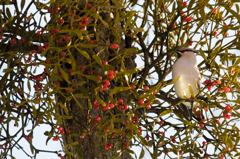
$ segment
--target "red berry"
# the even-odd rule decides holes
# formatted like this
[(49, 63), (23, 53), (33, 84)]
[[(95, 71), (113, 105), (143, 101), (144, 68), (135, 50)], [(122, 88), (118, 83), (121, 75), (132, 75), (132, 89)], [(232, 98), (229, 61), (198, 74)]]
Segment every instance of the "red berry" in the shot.
[(104, 83), (105, 85), (109, 86), (110, 84), (109, 80), (105, 80)]
[(89, 74), (93, 74), (93, 71), (91, 70), (89, 70)]
[(60, 54), (62, 57), (65, 56), (66, 53), (63, 51), (62, 50)]
[(114, 106), (113, 102), (112, 104), (111, 102), (109, 105), (110, 108), (113, 108)]
[(216, 14), (218, 12), (217, 9), (214, 9), (213, 12), (214, 13)]
[(183, 2), (182, 5), (185, 7), (187, 4), (187, 2)]
[(40, 35), (41, 35), (41, 31), (37, 31), (37, 34)]
[(139, 100), (139, 105), (143, 105), (144, 101), (144, 99), (140, 99), (142, 100)]
[(225, 110), (229, 111), (231, 108), (227, 105), (226, 107), (225, 105)]
[(114, 137), (116, 135), (115, 132), (112, 132), (112, 136)]
[(102, 80), (102, 77), (100, 76), (98, 76), (98, 80)]
[(48, 61), (47, 59), (46, 64), (51, 64), (49, 60)]
[(116, 70), (114, 70), (114, 74), (118, 73), (118, 71)]
[(162, 119), (159, 123), (162, 125), (164, 122)]
[(122, 103), (124, 101), (122, 99), (118, 99), (118, 103)]
[(149, 141), (149, 135), (147, 135), (146, 138), (147, 141)]
[(110, 49), (113, 49), (114, 48), (114, 44), (110, 44)]
[(192, 46), (193, 42), (189, 42), (189, 46)]
[(62, 131), (62, 127), (60, 127), (62, 126), (58, 127), (58, 131)]
[(58, 137), (53, 137), (53, 141), (58, 141)]
[(202, 143), (204, 147), (206, 145), (206, 141), (204, 141)]
[(111, 69), (108, 73), (109, 75), (113, 75), (113, 71)]
[(109, 79), (111, 80), (114, 79), (114, 75), (109, 75)]
[(88, 2), (87, 7), (88, 9), (92, 8), (92, 5), (89, 3)]
[(23, 91), (19, 91), (19, 94), (22, 95), (23, 95)]
[(212, 88), (212, 86), (209, 86), (208, 88), (209, 92)]
[(56, 27), (55, 32), (58, 33), (59, 31), (58, 27), (57, 29)]
[(119, 45), (118, 44), (114, 44), (113, 48), (114, 47), (116, 49), (120, 48), (119, 47)]
[(131, 85), (131, 90), (135, 89), (136, 86), (135, 85)]
[(105, 128), (104, 131), (107, 132), (110, 130), (107, 128)]
[(82, 67), (81, 65), (81, 70), (83, 70), (83, 72), (86, 68), (87, 67), (83, 65)]
[(148, 109), (151, 109), (151, 106), (149, 105), (148, 104), (146, 108)]
[(145, 91), (146, 90), (150, 88), (148, 86), (144, 86)]
[(172, 27), (172, 29), (175, 29), (176, 27), (175, 23)]
[(179, 154), (182, 155), (183, 155), (183, 151), (181, 150), (179, 150)]
[(70, 130), (68, 129), (65, 131), (68, 133), (70, 133)]
[(103, 65), (107, 65), (107, 61), (103, 61)]
[(10, 44), (12, 44), (16, 42), (16, 38), (15, 40), (14, 38), (10, 40)]
[(91, 39), (89, 42), (90, 45), (94, 43), (93, 39), (92, 41)]
[(191, 21), (191, 17), (187, 17), (186, 19), (189, 23)]
[(101, 119), (98, 115), (96, 118), (97, 122), (100, 122), (100, 118)]
[(59, 21), (62, 25), (64, 22), (64, 20), (63, 19), (59, 19)]
[(216, 37), (217, 33), (215, 30), (213, 33)]
[(200, 128), (204, 127), (204, 125), (205, 124), (201, 123), (199, 125)]

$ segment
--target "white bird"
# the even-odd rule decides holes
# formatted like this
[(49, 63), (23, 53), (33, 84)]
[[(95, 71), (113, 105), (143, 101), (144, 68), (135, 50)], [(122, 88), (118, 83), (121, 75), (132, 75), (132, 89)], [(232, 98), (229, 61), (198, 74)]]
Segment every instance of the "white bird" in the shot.
[[(201, 81), (200, 83), (200, 74), (197, 65), (197, 59), (195, 54), (193, 53), (198, 53), (198, 51), (190, 48), (182, 48), (174, 51), (178, 54), (178, 59), (172, 67), (172, 78), (173, 80), (179, 77), (180, 76), (178, 80), (174, 85), (177, 96), (181, 99), (188, 99), (188, 101), (191, 97), (191, 94), (189, 88), (190, 85), (192, 89), (195, 97), (198, 93), (200, 88)], [(191, 120), (192, 115), (191, 114), (193, 110), (194, 112), (198, 119), (203, 119), (202, 112), (199, 108), (200, 108), (200, 104), (196, 102), (190, 103), (192, 102), (182, 102), (180, 106), (182, 110), (185, 117), (189, 120)], [(189, 109), (191, 110), (189, 113)], [(197, 87), (196, 85), (197, 82)]]

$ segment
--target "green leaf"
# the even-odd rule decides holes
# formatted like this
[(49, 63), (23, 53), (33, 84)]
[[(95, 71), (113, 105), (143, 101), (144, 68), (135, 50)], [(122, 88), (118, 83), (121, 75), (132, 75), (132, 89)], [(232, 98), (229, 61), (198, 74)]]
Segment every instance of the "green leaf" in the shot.
[(85, 57), (88, 59), (90, 59), (90, 57), (88, 53), (83, 50), (79, 49), (77, 46), (75, 47), (78, 51), (79, 52)]
[(82, 75), (89, 79), (95, 81), (99, 81), (97, 76), (91, 75)]
[(228, 3), (222, 3), (222, 4), (228, 12), (230, 12), (233, 16), (237, 18), (239, 23), (240, 23), (240, 15), (229, 7), (227, 4)]
[(192, 85), (188, 85), (189, 89), (190, 92), (193, 97), (195, 97), (193, 90), (191, 86)]
[(71, 63), (70, 63), (72, 67), (72, 68), (75, 72), (76, 68), (76, 63), (75, 59), (71, 53), (69, 56), (71, 60)]
[(144, 149), (142, 147), (142, 150), (140, 154), (139, 159), (142, 159), (144, 157), (145, 153)]
[(96, 55), (94, 55), (92, 56), (99, 65), (102, 65), (102, 61), (100, 57)]
[(173, 112), (173, 110), (166, 110), (162, 112), (158, 117), (159, 118)]
[(67, 145), (70, 145), (68, 146), (78, 145), (78, 142), (76, 141), (74, 142), (73, 142)]
[(33, 118), (36, 118), (37, 116), (37, 111), (34, 105), (32, 106)]
[(25, 0), (21, 0), (21, 10), (23, 10), (25, 4)]
[(98, 89), (100, 88), (97, 87), (93, 90), (95, 90), (95, 93), (97, 101), (102, 105), (105, 106), (105, 102), (100, 98), (98, 94), (99, 90)]
[(130, 69), (132, 70), (128, 70), (120, 72), (116, 75), (120, 76), (125, 75), (130, 75), (135, 73), (136, 72), (138, 71), (135, 69)]
[(215, 58), (215, 57), (219, 52), (221, 48), (221, 45), (219, 46), (215, 49), (213, 51), (211, 55), (211, 59)]
[(6, 68), (8, 69), (4, 69), (3, 72), (8, 73), (14, 70), (12, 69), (14, 68)]
[(80, 98), (89, 98), (89, 97), (83, 94), (79, 94), (81, 93), (77, 94), (74, 94), (75, 97)]
[(65, 105), (60, 102), (57, 103), (63, 108), (66, 115), (69, 115), (68, 109), (67, 109), (66, 105)]
[(133, 31), (140, 32), (144, 32), (144, 29), (142, 28), (132, 28)]
[(207, 58), (202, 49), (200, 47), (200, 51), (199, 49), (200, 54), (205, 61), (207, 61)]
[(91, 110), (92, 110), (92, 103), (90, 99), (88, 99), (88, 109)]
[(74, 33), (78, 36), (80, 40), (83, 40), (83, 36), (81, 32), (82, 31), (76, 30), (74, 30)]
[(200, 13), (204, 23), (206, 24), (206, 15), (204, 14), (206, 14), (204, 10), (204, 7), (200, 7)]
[(126, 91), (130, 89), (129, 87), (113, 87), (115, 88), (111, 90), (111, 96), (117, 93), (122, 91)]
[(192, 124), (188, 127), (189, 130), (192, 131), (192, 129), (196, 127), (196, 122)]
[(11, 18), (12, 17), (11, 14), (10, 10), (7, 6), (6, 10), (8, 18)]
[(27, 82), (28, 89), (31, 93), (31, 86), (29, 78)]
[(116, 8), (121, 8), (122, 7), (121, 2), (120, 4), (118, 0), (113, 0), (111, 1), (115, 4)]
[(123, 29), (127, 29), (128, 28), (130, 23), (131, 23), (132, 19), (136, 12), (137, 11), (130, 11), (128, 12), (127, 13), (127, 20), (125, 24), (125, 28)]
[(99, 16), (99, 18), (105, 27), (109, 28), (108, 22), (107, 24), (104, 20), (103, 20), (101, 16)]
[(180, 76), (179, 76), (167, 84), (168, 85), (174, 84), (179, 80)]
[(78, 145), (76, 145), (74, 146), (76, 151), (77, 151), (79, 158), (82, 159), (83, 157), (82, 152)]
[(233, 149), (233, 143), (231, 139), (229, 138), (231, 137), (227, 137), (227, 145), (231, 148), (229, 149)]
[(64, 80), (68, 82), (70, 84), (71, 83), (68, 79), (68, 74), (60, 67), (59, 66), (60, 71), (63, 75)]

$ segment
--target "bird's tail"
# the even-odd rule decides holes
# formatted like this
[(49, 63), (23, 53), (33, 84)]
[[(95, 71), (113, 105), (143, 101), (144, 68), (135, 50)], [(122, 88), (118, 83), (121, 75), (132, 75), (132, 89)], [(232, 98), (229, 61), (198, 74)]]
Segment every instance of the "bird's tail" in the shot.
[(201, 107), (199, 103), (195, 104), (194, 105), (192, 111), (192, 112), (190, 111), (192, 110), (188, 108), (184, 103), (180, 103), (179, 109), (180, 109), (183, 115), (186, 119), (190, 121), (192, 116), (191, 113), (193, 113), (195, 114), (193, 115), (195, 115), (197, 119), (201, 120), (205, 117), (203, 115), (202, 109), (199, 108)]

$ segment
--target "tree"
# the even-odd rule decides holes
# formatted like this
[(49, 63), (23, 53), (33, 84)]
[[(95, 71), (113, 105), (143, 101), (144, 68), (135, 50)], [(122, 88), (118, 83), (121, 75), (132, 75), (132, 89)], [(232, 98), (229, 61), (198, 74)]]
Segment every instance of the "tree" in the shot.
[[(170, 158), (185, 156), (198, 158), (229, 157), (233, 158), (239, 156), (239, 127), (236, 123), (239, 117), (239, 83), (238, 78), (240, 60), (239, 55), (239, 4), (235, 1), (218, 1), (210, 2), (206, 0), (200, 1), (150, 1), (140, 2), (132, 0), (126, 1), (121, 0), (99, 1), (64, 0), (43, 2), (32, 0), (30, 2), (5, 0), (0, 3), (1, 7), (0, 46), (1, 74), (0, 89), (1, 95), (0, 106), (1, 131), (0, 144), (1, 158), (8, 156), (14, 158), (13, 149), (20, 146), (19, 141), (23, 139), (27, 140), (34, 156), (46, 152), (58, 154), (62, 158), (103, 158), (133, 158), (135, 153), (130, 147), (136, 146), (142, 149), (139, 158), (143, 158), (146, 150), (154, 158), (166, 156)], [(193, 47), (199, 50), (199, 68), (204, 82), (199, 94), (194, 96), (189, 100), (199, 102), (206, 118), (200, 121), (193, 117), (190, 122), (182, 116), (178, 106), (183, 100), (177, 99), (172, 84), (176, 83), (168, 76), (171, 72), (171, 67), (178, 57), (173, 50), (181, 47)], [(39, 150), (31, 143), (34, 138), (33, 131), (40, 124), (50, 125), (52, 129), (44, 133), (48, 138), (46, 143), (50, 140), (61, 142), (64, 153)], [(136, 68), (135, 57), (141, 60), (143, 66)], [(29, 14), (29, 8), (33, 6), (37, 7), (35, 12)], [(12, 133), (13, 122), (18, 131)], [(9, 6), (14, 7), (14, 12), (10, 10)]]

